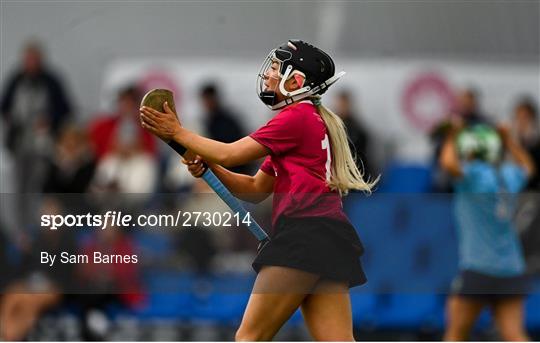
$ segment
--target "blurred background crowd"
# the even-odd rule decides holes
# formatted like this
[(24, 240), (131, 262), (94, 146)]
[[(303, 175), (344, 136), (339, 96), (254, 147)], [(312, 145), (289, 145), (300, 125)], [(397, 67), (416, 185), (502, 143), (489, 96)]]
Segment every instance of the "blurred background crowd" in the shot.
[[(0, 264), (5, 272), (0, 279), (0, 338), (60, 340), (230, 340), (240, 319), (254, 275), (249, 267), (257, 244), (248, 232), (210, 229), (184, 230), (125, 229), (53, 231), (38, 227), (39, 214), (97, 213), (115, 209), (131, 213), (172, 213), (177, 210), (227, 210), (201, 180), (191, 178), (172, 150), (139, 127), (138, 110), (143, 93), (157, 86), (174, 90), (182, 124), (213, 139), (229, 143), (244, 137), (272, 116), (253, 93), (258, 62), (274, 47), (290, 38), (302, 38), (332, 53), (339, 69), (345, 69), (350, 81), (335, 85), (323, 101), (343, 119), (362, 171), (383, 177), (373, 197), (352, 193), (344, 203), (368, 250), (363, 259), (370, 282), (352, 294), (356, 339), (440, 339), (444, 326), (444, 302), (457, 271), (457, 243), (452, 205), (452, 178), (437, 164), (450, 123), (506, 125), (540, 171), (539, 83), (539, 3), (534, 1), (502, 2), (407, 2), (279, 3), (265, 2), (129, 4), (125, 2), (63, 4), (48, 2), (1, 4), (2, 33), (0, 163)], [(540, 272), (540, 176), (533, 176), (520, 197), (515, 222), (531, 276)], [(84, 253), (103, 250), (118, 254), (139, 253), (142, 261), (137, 265), (71, 266), (51, 269), (39, 263), (40, 250)], [(526, 326), (533, 338), (540, 337), (540, 287), (536, 282), (526, 302)], [(309, 338), (297, 312), (278, 338), (292, 340)], [(476, 339), (498, 339), (489, 314), (483, 314), (474, 331)], [(269, 231), (270, 203), (251, 209)], [(258, 164), (234, 168), (239, 173), (255, 173)], [(318, 28), (319, 16), (325, 17), (326, 26)]]

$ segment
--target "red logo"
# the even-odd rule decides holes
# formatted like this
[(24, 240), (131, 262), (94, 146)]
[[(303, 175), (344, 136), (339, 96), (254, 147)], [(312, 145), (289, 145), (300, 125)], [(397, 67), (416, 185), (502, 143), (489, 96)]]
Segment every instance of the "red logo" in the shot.
[(423, 131), (428, 131), (436, 124), (448, 116), (455, 107), (455, 97), (449, 84), (443, 76), (435, 72), (426, 72), (419, 74), (406, 84), (402, 97), (402, 108), (403, 112), (409, 121), (417, 128)]

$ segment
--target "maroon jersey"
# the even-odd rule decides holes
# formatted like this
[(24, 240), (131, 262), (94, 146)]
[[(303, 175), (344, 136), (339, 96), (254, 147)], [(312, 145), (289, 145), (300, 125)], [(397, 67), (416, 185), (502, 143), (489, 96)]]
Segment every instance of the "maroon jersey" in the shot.
[(264, 172), (275, 177), (274, 189), (272, 222), (274, 226), (281, 215), (292, 217), (326, 217), (349, 222), (343, 210), (341, 198), (336, 191), (331, 191), (325, 181), (330, 177), (331, 159), (330, 143), (325, 125), (313, 104), (309, 101), (304, 101), (287, 107), (281, 111), (265, 125), (249, 136), (269, 149), (271, 153), (264, 161), (260, 168)]

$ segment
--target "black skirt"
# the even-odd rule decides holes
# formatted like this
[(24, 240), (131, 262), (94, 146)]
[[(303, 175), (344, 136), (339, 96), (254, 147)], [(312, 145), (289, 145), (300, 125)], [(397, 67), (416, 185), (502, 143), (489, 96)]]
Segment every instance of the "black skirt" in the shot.
[(347, 222), (321, 217), (303, 217), (296, 218), (281, 216), (277, 223), (269, 243), (262, 248), (252, 265), (257, 274), (263, 266), (280, 266), (293, 268), (319, 275), (323, 278), (339, 281), (347, 281), (350, 288), (365, 283), (367, 280), (360, 262), (360, 257), (363, 253), (364, 249), (355, 229)]
[(497, 277), (484, 274), (470, 270), (464, 270), (453, 280), (451, 292), (454, 295), (466, 296), (488, 301), (495, 301), (500, 299), (526, 296), (530, 291), (530, 286), (529, 279), (526, 275), (522, 275), (510, 277)]

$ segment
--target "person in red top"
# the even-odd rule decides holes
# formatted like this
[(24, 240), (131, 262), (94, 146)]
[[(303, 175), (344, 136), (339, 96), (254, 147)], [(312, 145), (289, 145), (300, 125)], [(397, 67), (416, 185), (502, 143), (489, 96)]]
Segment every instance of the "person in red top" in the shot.
[[(232, 143), (222, 143), (199, 136), (182, 127), (175, 115), (165, 102), (164, 113), (145, 107), (140, 110), (142, 126), (165, 141), (173, 140), (187, 148), (193, 158), (183, 161), (195, 177), (200, 177), (204, 170), (203, 161), (232, 193), (245, 201), (260, 202), (273, 193), (273, 229), (270, 242), (261, 248), (253, 264), (258, 275), (240, 326), (236, 334), (236, 340), (270, 340), (293, 313), (300, 307), (308, 328), (314, 339), (328, 341), (354, 341), (349, 288), (367, 282), (359, 258), (363, 252), (362, 244), (342, 208), (341, 197), (352, 189), (370, 192), (377, 181), (367, 181), (358, 169), (349, 147), (343, 121), (321, 104), (321, 95), (345, 73), (335, 74), (335, 64), (327, 53), (301, 40), (291, 40), (270, 52), (262, 66), (258, 78), (258, 96), (272, 110), (282, 110), (265, 125), (250, 135)], [(246, 163), (267, 156), (255, 177), (230, 172), (226, 168)]]
[(116, 153), (120, 150), (128, 150), (141, 151), (153, 157), (157, 156), (157, 145), (154, 137), (146, 131), (141, 129), (137, 122), (137, 110), (140, 97), (140, 91), (134, 86), (130, 85), (122, 89), (118, 92), (117, 107), (115, 113), (107, 115), (97, 115), (98, 118), (91, 122), (89, 128), (89, 136), (95, 155), (98, 160), (102, 160), (105, 156), (111, 153)]

